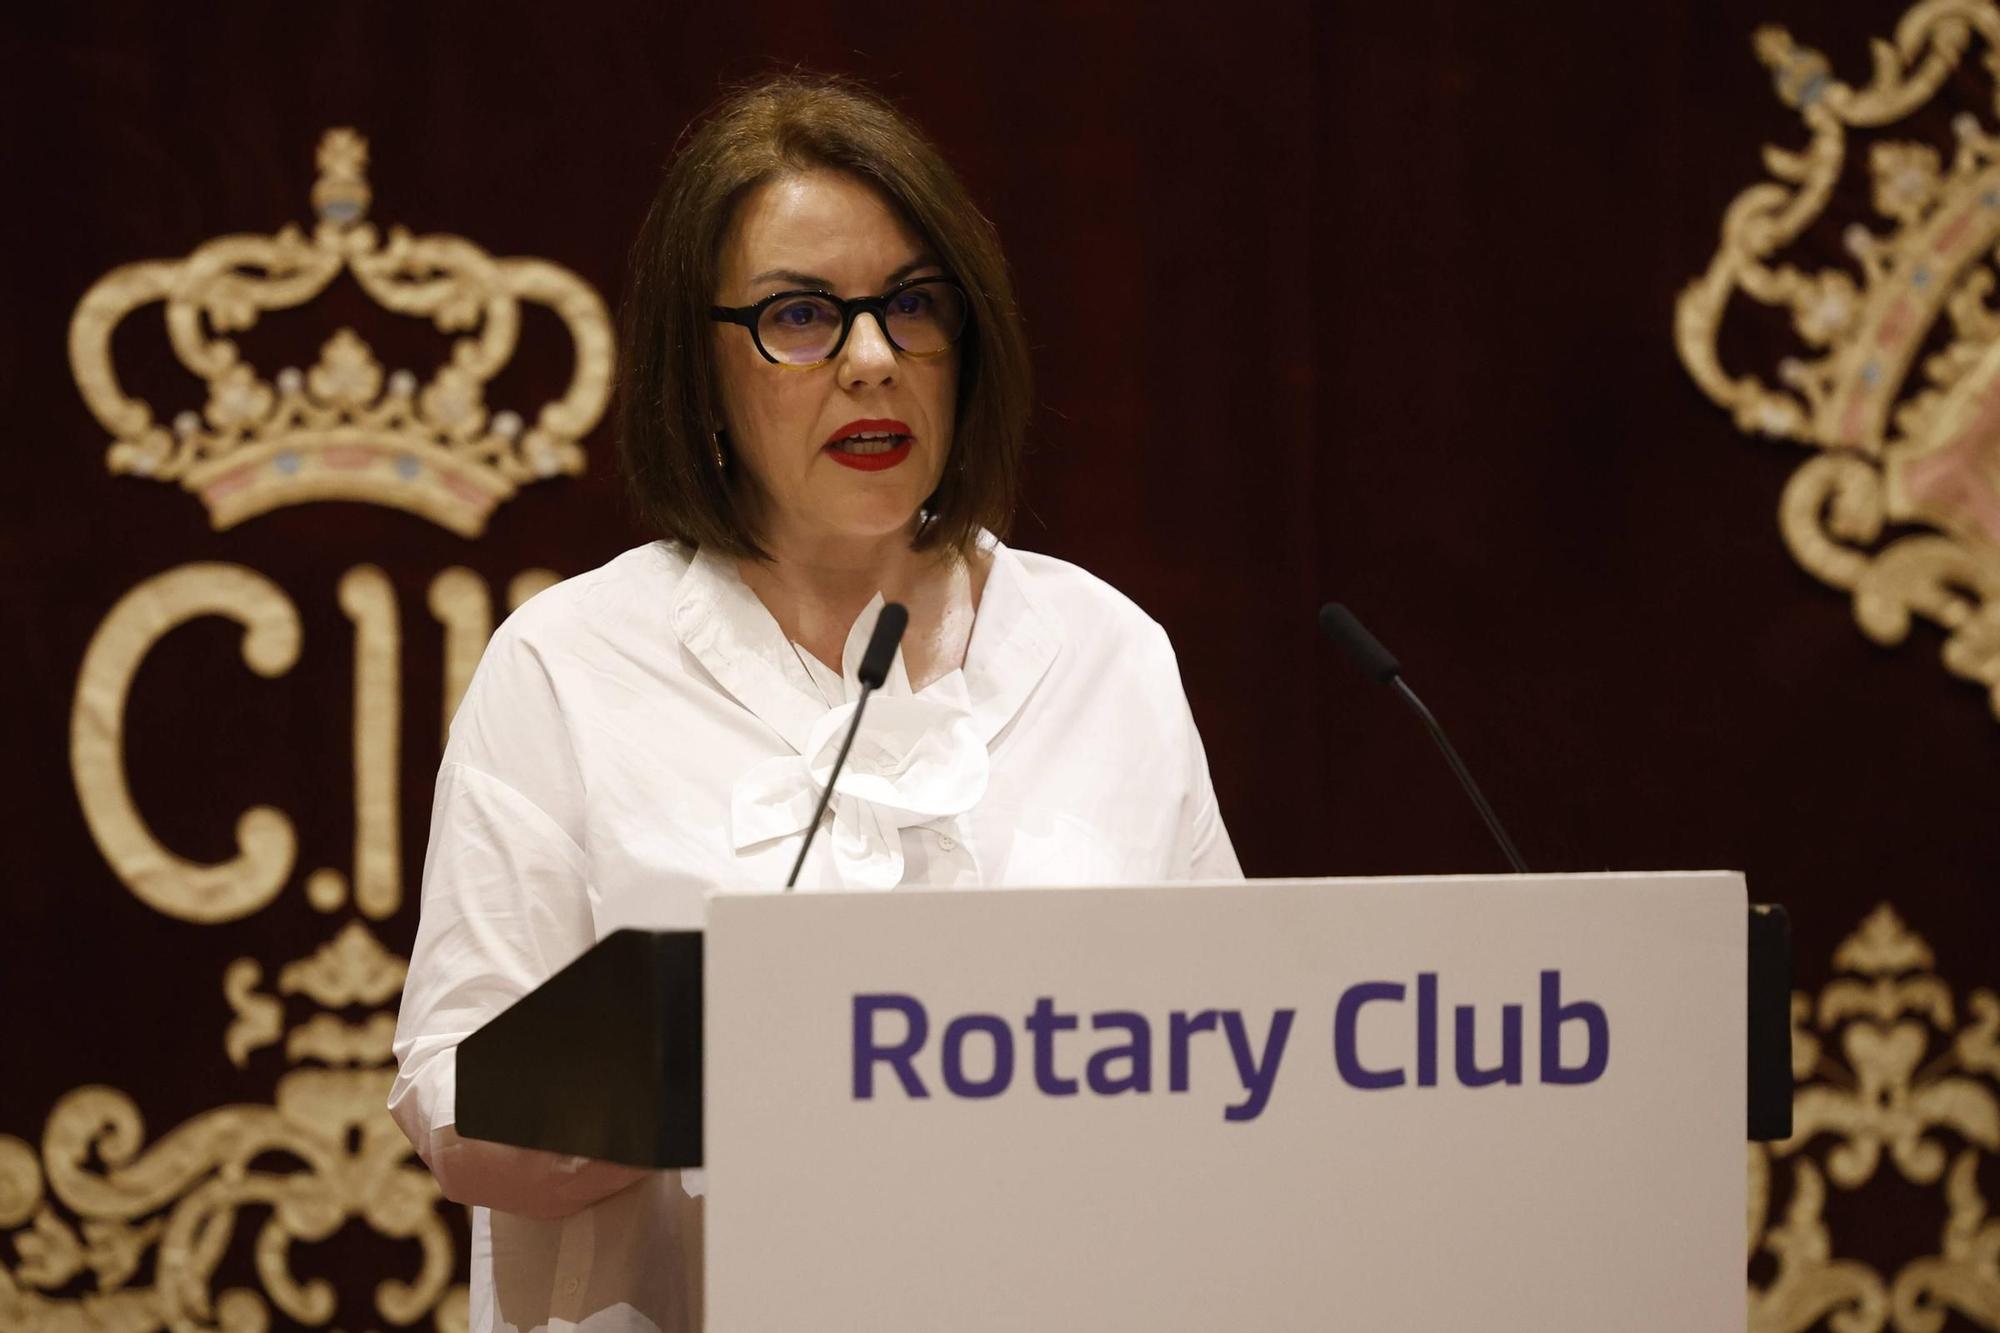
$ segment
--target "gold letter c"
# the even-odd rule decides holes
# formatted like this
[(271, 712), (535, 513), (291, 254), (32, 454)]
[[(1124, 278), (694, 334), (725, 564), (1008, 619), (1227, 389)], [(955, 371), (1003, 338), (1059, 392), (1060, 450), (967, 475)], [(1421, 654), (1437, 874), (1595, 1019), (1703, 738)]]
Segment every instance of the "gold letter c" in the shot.
[(87, 824), (104, 857), (134, 895), (164, 914), (204, 924), (232, 920), (258, 910), (276, 896), (293, 866), (297, 844), (291, 822), (278, 810), (260, 804), (241, 815), (236, 824), (237, 856), (210, 866), (187, 861), (162, 846), (152, 835), (133, 800), (123, 767), (124, 714), (132, 680), (153, 645), (179, 625), (203, 615), (225, 615), (245, 626), (241, 652), (248, 667), (267, 678), (283, 674), (297, 662), (302, 631), (296, 609), (284, 593), (265, 577), (239, 565), (197, 562), (168, 571), (135, 586), (111, 610), (92, 639), (82, 663), (72, 715), (71, 754), (74, 782)]

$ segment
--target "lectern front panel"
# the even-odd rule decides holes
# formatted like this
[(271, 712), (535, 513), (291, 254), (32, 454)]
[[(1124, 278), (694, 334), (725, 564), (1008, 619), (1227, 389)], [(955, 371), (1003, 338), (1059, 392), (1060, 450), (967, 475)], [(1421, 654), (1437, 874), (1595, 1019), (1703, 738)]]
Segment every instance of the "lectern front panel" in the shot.
[(722, 897), (714, 901), (707, 942), (708, 1327), (718, 1333), (798, 1329), (911, 1333), (1046, 1330), (1605, 1329), (1642, 1333), (1744, 1327), (1745, 884), (1735, 874), (1285, 882), (1155, 888)]

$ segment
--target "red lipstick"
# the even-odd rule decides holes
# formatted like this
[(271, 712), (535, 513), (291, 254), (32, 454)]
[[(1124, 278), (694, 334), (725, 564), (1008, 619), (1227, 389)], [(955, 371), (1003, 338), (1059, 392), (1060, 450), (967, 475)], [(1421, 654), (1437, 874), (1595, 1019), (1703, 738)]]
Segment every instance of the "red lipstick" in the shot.
[(863, 471), (881, 471), (898, 465), (908, 457), (913, 442), (910, 427), (904, 422), (894, 419), (858, 419), (838, 428), (822, 446), (833, 459), (844, 466)]

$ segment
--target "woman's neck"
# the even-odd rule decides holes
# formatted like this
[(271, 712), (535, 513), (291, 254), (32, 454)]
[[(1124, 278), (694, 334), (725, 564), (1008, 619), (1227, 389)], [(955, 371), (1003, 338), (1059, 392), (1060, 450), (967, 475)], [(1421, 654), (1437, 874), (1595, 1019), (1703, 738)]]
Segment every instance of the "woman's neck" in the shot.
[(962, 665), (987, 561), (983, 553), (969, 563), (950, 550), (912, 550), (907, 533), (866, 540), (766, 542), (770, 560), (739, 560), (738, 573), (774, 617), (787, 637), (837, 672), (846, 640), (856, 619), (876, 594), (905, 605), (911, 617), (902, 652), (913, 690)]

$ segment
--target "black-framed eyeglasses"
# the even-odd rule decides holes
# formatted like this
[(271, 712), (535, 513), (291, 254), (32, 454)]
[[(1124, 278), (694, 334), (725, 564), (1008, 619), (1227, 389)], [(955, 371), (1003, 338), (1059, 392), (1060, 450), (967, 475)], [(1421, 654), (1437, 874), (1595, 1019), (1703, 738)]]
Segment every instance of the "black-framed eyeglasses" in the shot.
[(739, 324), (749, 329), (759, 352), (769, 361), (787, 369), (809, 369), (833, 359), (844, 345), (858, 313), (873, 313), (891, 345), (904, 355), (931, 357), (947, 351), (964, 332), (970, 306), (962, 286), (948, 277), (924, 277), (906, 281), (880, 295), (845, 299), (823, 291), (785, 291), (768, 296), (747, 307), (711, 307), (711, 316), (715, 321)]

